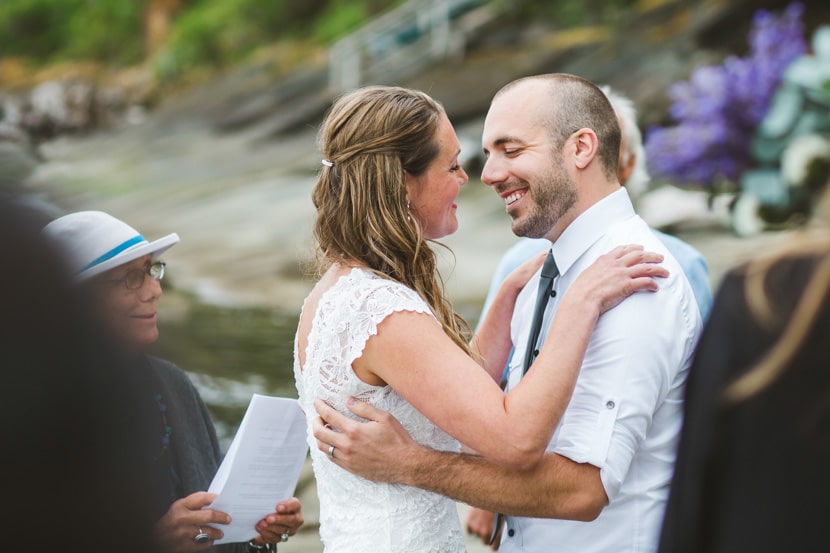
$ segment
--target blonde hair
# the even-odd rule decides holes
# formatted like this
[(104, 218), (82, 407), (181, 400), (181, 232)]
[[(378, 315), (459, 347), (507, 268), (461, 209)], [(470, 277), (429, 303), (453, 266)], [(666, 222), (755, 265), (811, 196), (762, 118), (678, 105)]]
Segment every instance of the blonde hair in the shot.
[(324, 164), (313, 190), (312, 198), (317, 211), (314, 234), (318, 244), (320, 270), (332, 262), (364, 266), (379, 275), (399, 282), (415, 290), (428, 304), (450, 338), (469, 355), (469, 326), (454, 310), (444, 294), (444, 284), (438, 272), (435, 252), (429, 247), (417, 218), (411, 215), (407, 204), (405, 171), (414, 176), (422, 174), (439, 153), (439, 147), (435, 138), (444, 110), (437, 102), (422, 92), (396, 87), (370, 86), (353, 91), (336, 101), (325, 118), (317, 138), (323, 156), (332, 165)]
[[(744, 291), (750, 312), (768, 331), (783, 327), (779, 339), (752, 369), (729, 385), (723, 393), (727, 401), (735, 403), (748, 399), (766, 388), (783, 374), (804, 343), (830, 291), (830, 231), (826, 224), (819, 224), (814, 228), (800, 233), (789, 247), (782, 251), (756, 260), (747, 265)], [(815, 256), (818, 262), (788, 321), (783, 325), (765, 289), (770, 270), (779, 262), (785, 259), (807, 255)], [(827, 209), (830, 205), (830, 185), (819, 207), (819, 216), (827, 222)]]

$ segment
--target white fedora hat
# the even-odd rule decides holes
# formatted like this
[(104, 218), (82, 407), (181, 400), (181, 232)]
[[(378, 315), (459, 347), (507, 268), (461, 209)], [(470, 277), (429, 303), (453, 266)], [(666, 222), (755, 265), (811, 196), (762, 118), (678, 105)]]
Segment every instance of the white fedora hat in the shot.
[(65, 215), (49, 223), (42, 231), (49, 239), (55, 241), (65, 254), (69, 269), (79, 282), (149, 254), (155, 258), (180, 241), (178, 236), (175, 232), (149, 243), (137, 230), (109, 214), (99, 211), (82, 211)]

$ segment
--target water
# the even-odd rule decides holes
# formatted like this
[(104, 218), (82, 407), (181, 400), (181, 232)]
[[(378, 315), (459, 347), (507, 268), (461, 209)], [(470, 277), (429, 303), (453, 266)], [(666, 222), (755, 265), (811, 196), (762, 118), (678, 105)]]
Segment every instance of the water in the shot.
[(252, 393), (297, 398), (293, 374), (293, 342), (298, 316), (295, 312), (258, 308), (231, 308), (210, 305), (185, 297), (186, 307), (184, 315), (165, 317), (165, 296), (162, 300), (159, 328), (161, 337), (151, 352), (175, 363), (188, 373), (211, 411), (223, 449), (227, 448), (250, 400)]

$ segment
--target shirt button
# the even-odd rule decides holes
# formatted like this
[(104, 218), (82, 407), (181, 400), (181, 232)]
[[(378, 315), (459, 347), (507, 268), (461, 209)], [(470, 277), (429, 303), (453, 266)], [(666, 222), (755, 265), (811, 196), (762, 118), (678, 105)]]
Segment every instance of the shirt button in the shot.
[(533, 354), (534, 356), (538, 356), (540, 352), (540, 350), (536, 349), (533, 352)]
[(607, 409), (614, 409), (615, 405), (615, 402), (612, 400), (610, 400), (606, 402), (606, 405)]
[(513, 537), (515, 534), (515, 530), (511, 528), (511, 529), (508, 530), (508, 535), (509, 537)]
[(551, 290), (550, 296), (552, 297), (556, 297), (557, 293), (556, 290)]

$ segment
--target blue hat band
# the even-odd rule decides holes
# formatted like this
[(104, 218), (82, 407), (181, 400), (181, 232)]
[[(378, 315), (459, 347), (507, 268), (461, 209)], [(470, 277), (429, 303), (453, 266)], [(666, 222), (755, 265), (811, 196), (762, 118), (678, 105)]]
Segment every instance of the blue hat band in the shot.
[(97, 258), (81, 269), (79, 272), (82, 272), (111, 259), (129, 248), (146, 240), (141, 234), (125, 241)]

